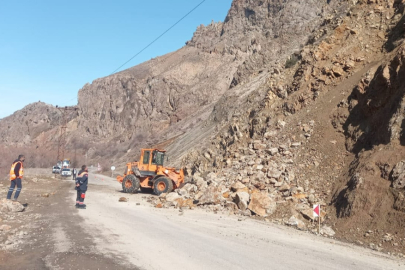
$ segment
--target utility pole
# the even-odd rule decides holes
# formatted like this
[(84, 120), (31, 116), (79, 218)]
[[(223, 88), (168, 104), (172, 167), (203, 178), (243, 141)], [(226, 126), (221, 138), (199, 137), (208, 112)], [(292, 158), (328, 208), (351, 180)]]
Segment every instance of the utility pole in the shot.
[(72, 163), (74, 167), (77, 167), (77, 157), (76, 150), (77, 150), (75, 145), (74, 154), (74, 159)]
[(65, 157), (66, 143), (66, 139), (67, 119), (67, 115), (69, 111), (75, 111), (78, 109), (76, 108), (68, 107), (66, 106), (62, 108), (57, 105), (56, 104), (56, 108), (60, 110), (62, 113), (62, 120), (60, 128), (60, 132), (58, 142), (57, 158), (57, 162), (61, 161), (62, 162)]

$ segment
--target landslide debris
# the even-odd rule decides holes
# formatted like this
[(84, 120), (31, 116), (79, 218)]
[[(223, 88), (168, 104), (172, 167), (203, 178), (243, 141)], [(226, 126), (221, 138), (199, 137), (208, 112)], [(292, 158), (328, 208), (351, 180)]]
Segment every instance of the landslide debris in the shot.
[[(215, 107), (209, 120), (224, 123), (216, 126), (210, 140), (197, 151), (190, 152), (182, 160), (190, 176), (190, 183), (177, 192), (180, 197), (174, 200), (163, 197), (151, 200), (163, 207), (181, 207), (183, 201), (192, 201), (196, 205), (215, 212), (226, 211), (235, 214), (260, 217), (277, 221), (306, 230), (317, 230), (312, 223), (312, 206), (320, 203), (322, 210), (322, 222), (325, 227), (324, 234), (369, 247), (376, 250), (403, 255), (405, 239), (404, 187), (402, 174), (404, 158), (403, 120), (404, 68), (403, 21), (404, 3), (400, 1), (354, 1), (343, 16), (332, 16), (324, 20), (321, 27), (312, 33), (308, 43), (300, 50), (295, 65), (279, 69), (266, 75), (260, 74), (244, 85), (238, 85), (233, 89), (244, 97), (228, 97)], [(254, 90), (244, 94), (245, 89)], [(179, 141), (185, 140), (186, 134)]]

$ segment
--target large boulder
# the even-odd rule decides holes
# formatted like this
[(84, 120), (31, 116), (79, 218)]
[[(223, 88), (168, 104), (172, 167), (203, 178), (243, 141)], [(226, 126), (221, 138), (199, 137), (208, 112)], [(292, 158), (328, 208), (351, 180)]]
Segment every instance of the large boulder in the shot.
[(206, 181), (201, 177), (197, 176), (194, 176), (194, 181), (197, 186), (199, 190), (204, 190), (207, 186), (208, 185)]
[(20, 212), (24, 211), (25, 207), (20, 203), (16, 201), (6, 200), (8, 199), (4, 199), (0, 200), (0, 212), (6, 213), (9, 212)]
[(219, 204), (226, 199), (224, 198), (223, 198), (222, 194), (218, 189), (218, 188), (211, 186), (209, 186), (206, 190), (202, 192), (201, 197), (199, 197), (198, 201), (198, 205), (209, 205), (213, 204), (214, 205)]
[(254, 193), (252, 194), (251, 195), (250, 202), (248, 208), (250, 210), (256, 214), (256, 215), (264, 217), (271, 215), (276, 209), (276, 202), (275, 202), (265, 193)]
[(267, 176), (270, 178), (279, 179), (281, 177), (282, 173), (281, 171), (275, 168), (270, 168), (267, 173)]
[(294, 216), (290, 216), (292, 217), (285, 223), (288, 225), (294, 227), (296, 227), (301, 230), (305, 230), (306, 228), (306, 227), (305, 223), (301, 220)]
[(238, 181), (236, 182), (231, 186), (231, 190), (235, 192), (238, 192), (243, 190), (246, 189), (246, 186), (240, 182)]
[(177, 190), (183, 190), (187, 192), (188, 194), (197, 192), (198, 188), (195, 184), (191, 183), (187, 183), (181, 188)]
[(182, 197), (177, 193), (173, 192), (170, 192), (172, 193), (168, 193), (165, 197), (165, 200), (168, 202), (173, 202)]
[(239, 209), (243, 210), (243, 211), (247, 209), (248, 208), (248, 204), (250, 197), (249, 193), (245, 192), (237, 192), (235, 198), (235, 203), (238, 205)]
[(332, 237), (335, 235), (335, 231), (330, 227), (326, 225), (324, 225), (320, 230), (320, 234), (326, 235)]

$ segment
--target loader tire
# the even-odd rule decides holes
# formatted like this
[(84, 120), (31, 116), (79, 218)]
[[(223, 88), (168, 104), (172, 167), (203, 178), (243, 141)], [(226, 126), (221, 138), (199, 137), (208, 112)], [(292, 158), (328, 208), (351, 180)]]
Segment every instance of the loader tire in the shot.
[(170, 193), (173, 189), (173, 183), (171, 179), (165, 177), (161, 177), (157, 179), (156, 179), (154, 183), (153, 189), (155, 194), (158, 195), (162, 194), (163, 193)]
[(124, 194), (125, 193), (135, 193), (139, 190), (140, 186), (140, 182), (138, 178), (134, 175), (130, 174), (126, 176), (125, 177), (122, 182), (122, 186)]

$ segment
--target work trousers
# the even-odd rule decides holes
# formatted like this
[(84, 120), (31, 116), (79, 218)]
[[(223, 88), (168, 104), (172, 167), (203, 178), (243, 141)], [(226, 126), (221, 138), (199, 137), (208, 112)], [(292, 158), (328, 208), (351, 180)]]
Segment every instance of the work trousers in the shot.
[(7, 199), (11, 199), (11, 197), (16, 185), (17, 185), (17, 189), (15, 194), (14, 196), (14, 200), (18, 200), (16, 199), (18, 198), (22, 188), (22, 179), (20, 178), (16, 178), (16, 179), (11, 181), (10, 187), (7, 195)]
[(77, 190), (77, 195), (76, 204), (82, 204), (84, 203), (85, 191)]

